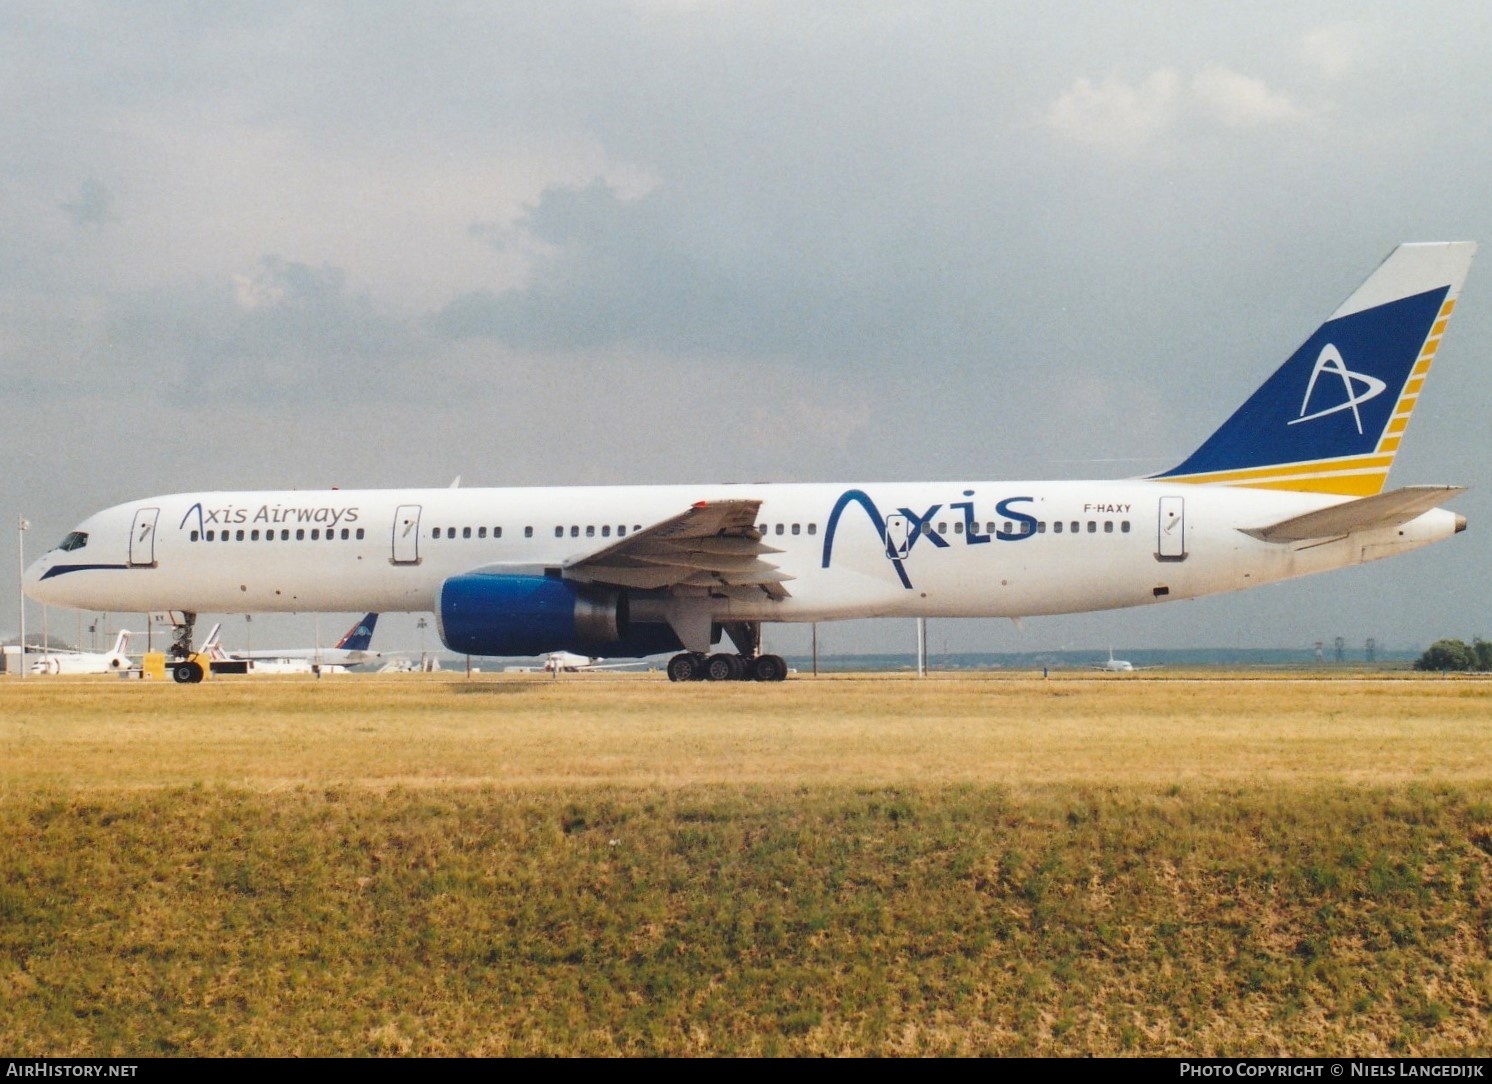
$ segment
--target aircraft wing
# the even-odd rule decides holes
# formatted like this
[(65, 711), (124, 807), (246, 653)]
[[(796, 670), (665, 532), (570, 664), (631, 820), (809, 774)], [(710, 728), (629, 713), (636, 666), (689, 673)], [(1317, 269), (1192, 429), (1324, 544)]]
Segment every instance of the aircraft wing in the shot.
[(793, 578), (762, 557), (782, 552), (765, 544), (756, 525), (760, 500), (731, 500), (698, 503), (684, 512), (646, 528), (597, 551), (564, 562), (564, 576), (573, 581), (644, 590), (677, 587), (701, 587), (738, 597), (750, 597), (762, 592), (775, 600), (789, 596), (783, 582)]
[(1243, 532), (1264, 542), (1283, 543), (1342, 537), (1353, 531), (1396, 526), (1409, 521), (1465, 490), (1462, 486), (1408, 486), (1297, 516), (1261, 528), (1247, 529)]

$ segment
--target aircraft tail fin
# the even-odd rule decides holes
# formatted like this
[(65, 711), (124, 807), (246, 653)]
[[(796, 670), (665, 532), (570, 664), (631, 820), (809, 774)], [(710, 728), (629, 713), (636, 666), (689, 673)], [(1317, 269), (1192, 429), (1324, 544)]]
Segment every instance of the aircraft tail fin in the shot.
[(377, 613), (368, 613), (351, 628), (347, 632), (335, 646), (339, 649), (355, 651), (368, 651), (378, 617)]
[(1226, 422), (1178, 467), (1153, 477), (1188, 483), (1213, 483), (1261, 488), (1365, 496), (1380, 494), (1477, 247), (1471, 242), (1402, 244)]
[(118, 634), (114, 646), (109, 654), (118, 656), (126, 654), (129, 640), (131, 633), (127, 630), (121, 630)]

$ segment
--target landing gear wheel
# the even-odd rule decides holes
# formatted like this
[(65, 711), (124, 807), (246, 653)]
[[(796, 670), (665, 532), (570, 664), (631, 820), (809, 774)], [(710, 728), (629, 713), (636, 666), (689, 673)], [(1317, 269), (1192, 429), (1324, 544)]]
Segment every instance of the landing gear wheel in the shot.
[(201, 666), (195, 662), (188, 661), (175, 664), (172, 668), (172, 678), (178, 684), (199, 683), (203, 680), (204, 674)]
[(785, 680), (787, 672), (787, 667), (784, 659), (775, 655), (762, 655), (755, 659), (752, 666), (752, 675), (755, 680), (761, 682), (772, 682)]
[(691, 653), (682, 653), (671, 658), (667, 665), (667, 672), (670, 682), (684, 682), (697, 680), (703, 676), (698, 656)]
[(745, 667), (744, 663), (740, 656), (727, 653), (720, 653), (709, 657), (705, 664), (705, 677), (711, 681), (733, 681), (742, 679)]

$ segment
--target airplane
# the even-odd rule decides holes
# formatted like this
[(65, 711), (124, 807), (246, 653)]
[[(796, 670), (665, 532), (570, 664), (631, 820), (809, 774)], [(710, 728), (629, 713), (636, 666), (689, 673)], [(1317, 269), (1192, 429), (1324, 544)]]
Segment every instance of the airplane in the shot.
[(378, 614), (369, 612), (357, 621), (339, 640), (334, 647), (317, 648), (264, 649), (226, 652), (226, 657), (235, 660), (252, 660), (258, 663), (283, 662), (298, 662), (308, 664), (305, 669), (313, 665), (345, 669), (383, 658), (382, 654), (369, 650)]
[[(24, 573), (25, 593), (43, 603), (112, 612), (182, 610), (174, 652), (186, 654), (196, 612), (320, 611), (433, 612), (442, 643), (456, 655), (540, 655), (558, 651), (622, 659), (677, 651), (666, 665), (670, 680), (784, 679), (785, 661), (762, 650), (762, 623), (881, 617), (1021, 617), (1133, 607), (1228, 592), (1372, 561), (1450, 538), (1466, 529), (1466, 517), (1437, 506), (1463, 490), (1449, 485), (1383, 488), (1477, 247), (1469, 241), (1400, 245), (1216, 431), (1176, 467), (1151, 476), (1121, 480), (689, 485), (548, 488), (189, 492), (129, 501), (89, 516)], [(724, 635), (736, 650), (711, 652)]]
[(569, 673), (598, 670), (635, 668), (644, 664), (640, 659), (621, 662), (609, 662), (601, 657), (582, 655), (562, 650), (549, 653), (546, 657), (542, 668), (544, 672), (551, 673), (560, 672)]
[(382, 658), (381, 654), (368, 650), (378, 614), (370, 612), (352, 626), (333, 648), (262, 649), (257, 651), (230, 651), (222, 647), (220, 641), (221, 623), (214, 625), (201, 649), (213, 663), (239, 662), (251, 664), (243, 671), (264, 674), (311, 673), (345, 673), (357, 666)]
[(112, 648), (106, 652), (62, 651), (54, 649), (27, 649), (27, 656), (41, 655), (30, 663), (30, 672), (37, 674), (60, 674), (64, 675), (95, 674), (125, 671), (131, 668), (132, 664), (126, 653), (131, 632), (121, 629)]
[(1126, 673), (1149, 669), (1160, 668), (1153, 666), (1135, 666), (1131, 661), (1115, 658), (1111, 647), (1107, 661), (1100, 663), (1092, 664), (1092, 668), (1098, 670), (1106, 672), (1121, 672)]

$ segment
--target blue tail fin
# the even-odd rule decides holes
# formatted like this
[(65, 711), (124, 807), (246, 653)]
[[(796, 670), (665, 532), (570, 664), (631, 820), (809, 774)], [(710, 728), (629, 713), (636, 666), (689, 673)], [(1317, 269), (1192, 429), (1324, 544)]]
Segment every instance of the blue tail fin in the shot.
[(1473, 242), (1402, 244), (1296, 352), (1200, 448), (1178, 466), (1155, 477), (1179, 481), (1366, 496), (1380, 493), (1440, 342), (1476, 248)]
[(336, 648), (357, 651), (367, 651), (370, 646), (378, 615), (374, 613), (368, 613), (350, 629), (336, 645)]

